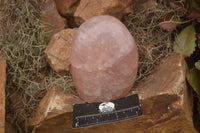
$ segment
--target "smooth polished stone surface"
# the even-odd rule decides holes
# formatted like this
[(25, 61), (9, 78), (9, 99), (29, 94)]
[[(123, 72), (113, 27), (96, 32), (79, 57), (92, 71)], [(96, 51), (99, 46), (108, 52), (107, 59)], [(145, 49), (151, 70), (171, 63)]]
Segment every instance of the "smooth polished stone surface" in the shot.
[(76, 87), (78, 93), (81, 98), (88, 102), (107, 101), (113, 100), (125, 96), (129, 92), (132, 86), (135, 81), (137, 72), (138, 64), (138, 55), (136, 43), (126, 27), (117, 19), (111, 16), (104, 15), (100, 16), (94, 17), (88, 20), (80, 26), (78, 30), (75, 34), (72, 41), (71, 51), (71, 55), (72, 73), (73, 77)]

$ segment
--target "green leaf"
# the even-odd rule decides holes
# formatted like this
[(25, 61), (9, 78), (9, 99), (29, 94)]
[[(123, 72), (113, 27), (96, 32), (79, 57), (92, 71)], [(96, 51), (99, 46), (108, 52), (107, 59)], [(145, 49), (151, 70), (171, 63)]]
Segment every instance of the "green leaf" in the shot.
[(196, 40), (196, 36), (195, 27), (194, 29), (193, 25), (189, 25), (180, 32), (175, 41), (174, 50), (175, 52), (179, 52), (183, 54), (182, 55), (185, 57), (189, 57), (195, 50), (196, 44), (195, 42)]
[(198, 69), (194, 68), (190, 70), (189, 71), (187, 74), (187, 76), (186, 76), (189, 83), (194, 90), (199, 96), (200, 94), (200, 71)]
[(200, 60), (196, 62), (195, 65), (196, 69), (200, 70)]
[(198, 4), (194, 1), (196, 0), (187, 0), (186, 3), (187, 7), (189, 10), (189, 11), (193, 8), (198, 8)]

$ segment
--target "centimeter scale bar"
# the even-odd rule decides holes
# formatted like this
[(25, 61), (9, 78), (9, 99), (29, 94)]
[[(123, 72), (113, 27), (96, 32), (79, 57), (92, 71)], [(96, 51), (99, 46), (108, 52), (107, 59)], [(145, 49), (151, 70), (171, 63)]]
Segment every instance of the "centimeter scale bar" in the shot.
[(100, 103), (91, 103), (79, 104), (75, 104), (73, 107), (73, 123), (72, 127), (74, 128), (78, 128), (85, 127), (93, 125), (108, 123), (122, 120), (129, 119), (141, 116), (142, 114), (141, 103), (140, 105), (139, 99), (137, 94), (133, 95), (115, 100), (110, 102)]

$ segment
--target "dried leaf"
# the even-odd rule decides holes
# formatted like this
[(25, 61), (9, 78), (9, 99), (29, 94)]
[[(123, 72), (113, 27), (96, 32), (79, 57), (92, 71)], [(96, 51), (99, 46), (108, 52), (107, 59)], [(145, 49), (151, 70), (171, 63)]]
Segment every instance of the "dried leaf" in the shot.
[(197, 5), (200, 6), (200, 1), (198, 0), (194, 0)]
[(161, 28), (168, 31), (172, 31), (172, 30), (176, 29), (177, 26), (181, 24), (180, 20), (175, 18), (175, 13), (174, 12), (170, 12), (168, 13), (160, 19), (160, 23), (159, 24)]
[(199, 96), (200, 94), (200, 71), (198, 69), (194, 68), (190, 70), (189, 71), (187, 74), (187, 79), (189, 83), (194, 90)]
[(196, 62), (195, 65), (196, 69), (200, 70), (200, 60)]
[(189, 13), (187, 17), (189, 18), (193, 18), (196, 19), (200, 18), (200, 10), (196, 9), (197, 8), (192, 8)]
[(195, 27), (194, 29), (193, 25), (190, 25), (188, 26), (181, 31), (177, 37), (175, 41), (174, 50), (175, 52), (179, 52), (183, 54), (182, 55), (185, 57), (189, 57), (195, 50), (196, 44), (195, 42), (196, 40), (196, 36)]

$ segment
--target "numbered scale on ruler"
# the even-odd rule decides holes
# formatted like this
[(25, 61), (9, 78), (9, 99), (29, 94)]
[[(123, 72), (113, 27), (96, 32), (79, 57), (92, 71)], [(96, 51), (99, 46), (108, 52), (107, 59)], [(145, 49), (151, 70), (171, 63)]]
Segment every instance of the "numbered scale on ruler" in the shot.
[(114, 122), (116, 121), (128, 119), (138, 117), (142, 115), (141, 105), (137, 94), (129, 96), (109, 102), (99, 103), (91, 103), (79, 104), (75, 104), (73, 107), (73, 128), (78, 128), (83, 127), (100, 124)]

